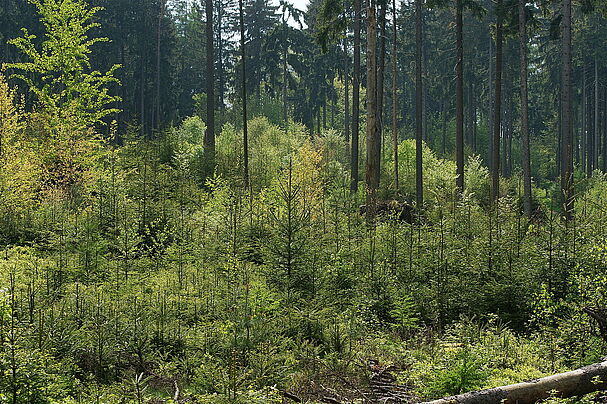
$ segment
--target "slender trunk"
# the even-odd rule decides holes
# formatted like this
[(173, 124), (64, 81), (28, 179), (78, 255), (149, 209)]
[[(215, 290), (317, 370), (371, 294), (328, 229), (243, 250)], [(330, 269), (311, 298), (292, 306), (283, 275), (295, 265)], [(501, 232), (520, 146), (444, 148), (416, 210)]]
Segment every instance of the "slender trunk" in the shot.
[(217, 23), (216, 34), (218, 48), (217, 49), (218, 54), (217, 57), (218, 67), (217, 65), (219, 84), (219, 107), (221, 115), (222, 120), (225, 112), (225, 81), (223, 63), (223, 44), (222, 31), (223, 11), (222, 0), (217, 0), (217, 15), (216, 19)]
[(146, 41), (142, 39), (145, 38), (145, 29), (147, 22), (146, 13), (142, 13), (140, 22), (142, 28), (139, 48), (139, 85), (140, 83), (139, 92), (140, 125), (140, 135), (142, 139), (149, 139), (146, 129), (146, 115), (145, 110), (146, 106), (145, 99), (146, 75), (145, 73), (146, 59)]
[(282, 95), (283, 109), (282, 113), (283, 115), (283, 121), (286, 128), (288, 125), (288, 106), (287, 102), (288, 86), (287, 56), (288, 52), (287, 33), (287, 26), (286, 21), (283, 21), (283, 47), (282, 64), (283, 76)]
[(456, 0), (456, 87), (456, 175), (457, 173), (456, 185), (457, 191), (460, 195), (464, 190), (464, 148), (463, 127), (464, 115), (463, 110), (464, 106), (463, 87), (464, 82), (463, 71), (463, 0)]
[(563, 199), (563, 206), (564, 216), (566, 220), (572, 219), (574, 205), (573, 192), (574, 185), (573, 180), (572, 143), (571, 112), (571, 85), (572, 63), (571, 28), (571, 0), (563, 0), (562, 5), (563, 8), (562, 13), (563, 16), (561, 24), (562, 32), (562, 93), (561, 118), (563, 165), (561, 179), (561, 187)]
[(506, 118), (507, 120), (505, 124), (506, 130), (506, 161), (504, 170), (505, 172), (505, 176), (509, 179), (512, 175), (512, 138), (514, 134), (514, 130), (512, 126), (512, 120), (514, 117), (514, 112), (512, 109), (512, 100), (511, 89), (509, 85), (508, 94), (508, 101), (507, 103), (508, 113)]
[(359, 158), (359, 125), (360, 103), (360, 41), (361, 29), (360, 25), (361, 9), (360, 0), (354, 0), (354, 61), (353, 84), (352, 107), (352, 134), (351, 157), (351, 184), (350, 188), (353, 193), (357, 192), (358, 188), (359, 176), (358, 162)]
[(477, 108), (476, 99), (474, 95), (474, 93), (471, 100), (472, 104), (472, 108), (473, 112), (472, 119), (473, 119), (472, 132), (473, 130), (472, 139), (472, 143), (473, 153), (476, 154), (477, 152)]
[(246, 59), (245, 36), (244, 16), (243, 5), (243, 0), (239, 0), (239, 12), (240, 34), (241, 55), (242, 73), (242, 107), (243, 129), (243, 143), (244, 165), (244, 173), (243, 175), (245, 188), (249, 189), (249, 169), (248, 146), (247, 110), (247, 100), (246, 77)]
[(165, 0), (161, 0), (159, 6), (159, 11), (157, 24), (156, 65), (156, 100), (154, 122), (153, 126), (156, 130), (160, 130), (160, 92), (161, 84), (160, 80), (161, 74), (160, 75), (161, 61), (161, 32), (162, 20), (164, 13), (165, 4)]
[(496, 201), (499, 197), (500, 158), (500, 141), (501, 119), (501, 101), (502, 85), (501, 81), (502, 73), (502, 44), (503, 40), (502, 23), (502, 0), (497, 0), (496, 9), (496, 44), (495, 67), (495, 99), (494, 103), (495, 107), (494, 112), (492, 152), (493, 153), (492, 162), (492, 178), (491, 197), (492, 201)]
[(344, 72), (343, 76), (344, 88), (344, 138), (347, 146), (349, 145), (350, 139), (350, 114), (349, 75), (349, 58), (348, 51), (347, 32), (347, 28), (346, 31), (343, 42), (344, 58)]
[(320, 135), (321, 133), (321, 123), (322, 125), (321, 110), (322, 108), (319, 106), (317, 110), (317, 135)]
[(422, 118), (422, 96), (423, 92), (422, 81), (422, 0), (415, 0), (416, 18), (416, 63), (415, 61), (416, 99), (416, 201), (418, 210), (423, 208), (423, 155), (422, 151), (423, 143), (422, 139), (423, 135)]
[(472, 145), (472, 97), (474, 77), (471, 72), (468, 81), (468, 104), (466, 107), (466, 123), (464, 126), (466, 129), (464, 138), (467, 145), (471, 147)]
[(488, 116), (489, 122), (488, 127), (489, 139), (489, 152), (488, 157), (489, 167), (492, 167), (493, 155), (493, 143), (491, 140), (491, 132), (493, 129), (494, 109), (493, 78), (493, 41), (490, 35), (489, 40), (489, 46), (488, 59), (489, 63), (488, 70), (488, 95), (489, 93), (488, 102)]
[(588, 152), (589, 143), (586, 134), (586, 83), (585, 79), (586, 77), (584, 67), (582, 70), (582, 96), (580, 104), (581, 104), (580, 111), (581, 109), (581, 132), (580, 136), (582, 140), (583, 144), (583, 148), (581, 158), (581, 168), (587, 175), (589, 171), (587, 162), (588, 162), (587, 156)]
[(599, 92), (599, 84), (598, 61), (595, 55), (594, 64), (594, 118), (594, 137), (593, 146), (594, 144), (593, 153), (593, 169), (599, 169), (599, 158), (600, 138), (599, 134), (600, 129), (599, 122), (599, 105), (600, 101)]
[(521, 119), (522, 162), (523, 178), (523, 205), (525, 214), (529, 219), (532, 213), (531, 176), (530, 151), (530, 145), (528, 123), (528, 80), (527, 43), (526, 20), (526, 11), (525, 6), (526, 0), (519, 0), (519, 36), (520, 58), (520, 99), (521, 105), (520, 109)]
[(446, 154), (446, 144), (447, 122), (447, 102), (446, 98), (443, 98), (442, 105), (442, 157), (444, 158)]
[[(125, 108), (126, 102), (126, 86), (122, 85), (120, 88), (121, 98), (120, 102), (120, 106), (121, 111), (119, 115), (119, 122), (118, 133), (119, 135), (123, 134), (126, 127), (126, 123), (130, 120), (130, 116), (126, 114), (128, 114), (131, 108)], [(123, 36), (121, 39), (121, 48), (120, 57), (122, 66), (125, 66), (125, 51), (126, 53), (125, 44), (125, 40)], [(121, 72), (123, 83), (126, 77), (125, 71)]]
[(141, 138), (149, 138), (146, 131), (146, 125), (145, 118), (146, 120), (145, 107), (145, 64), (144, 60), (143, 51), (142, 51), (140, 63), (140, 95), (139, 93), (140, 101), (140, 130)]
[(331, 99), (331, 115), (330, 128), (333, 129), (335, 128), (335, 114), (336, 104), (335, 97), (332, 96)]
[(593, 159), (594, 153), (594, 139), (592, 127), (593, 125), (592, 113), (593, 115), (592, 102), (592, 92), (589, 92), (588, 77), (588, 72), (587, 70), (588, 64), (586, 60), (584, 61), (583, 76), (583, 88), (585, 111), (585, 130), (587, 147), (586, 154), (586, 167), (587, 175), (591, 178), (594, 168), (594, 163)]
[(214, 42), (213, 27), (213, 0), (205, 0), (206, 22), (206, 50), (207, 86), (206, 90), (207, 94), (207, 126), (204, 138), (204, 148), (211, 163), (213, 165), (215, 149), (215, 119), (214, 115), (215, 111), (215, 94), (214, 90), (215, 76)]
[(576, 105), (574, 105), (572, 115), (573, 122), (572, 127), (574, 134), (574, 140), (575, 154), (574, 165), (580, 165), (581, 161), (580, 150), (581, 146), (580, 145), (581, 142), (580, 135), (578, 128), (578, 119), (579, 117), (577, 112)]
[(582, 168), (586, 173), (586, 175), (590, 176), (592, 172), (590, 168), (590, 160), (589, 156), (592, 149), (590, 140), (588, 136), (588, 96), (586, 93), (587, 84), (586, 83), (586, 65), (585, 63), (582, 69), (582, 136), (584, 140), (585, 145), (584, 150), (584, 155), (582, 159)]
[(379, 25), (380, 29), (379, 36), (379, 49), (376, 85), (377, 85), (377, 117), (376, 115), (378, 129), (380, 132), (381, 150), (383, 150), (383, 122), (384, 90), (385, 66), (386, 44), (386, 9), (387, 7), (386, 0), (384, 0), (379, 2)]
[(397, 17), (396, 0), (392, 0), (393, 33), (392, 54), (392, 131), (394, 172), (395, 190), (399, 190), (398, 163), (398, 140), (397, 117)]
[(380, 141), (380, 133), (377, 120), (377, 85), (376, 62), (377, 45), (376, 40), (376, 11), (374, 5), (370, 5), (367, 9), (367, 102), (366, 155), (366, 183), (367, 219), (370, 224), (375, 219), (376, 195), (379, 185)]
[(602, 126), (602, 137), (603, 141), (602, 156), (602, 171), (607, 173), (607, 88), (605, 85), (603, 88), (603, 97), (604, 103), (603, 101)]

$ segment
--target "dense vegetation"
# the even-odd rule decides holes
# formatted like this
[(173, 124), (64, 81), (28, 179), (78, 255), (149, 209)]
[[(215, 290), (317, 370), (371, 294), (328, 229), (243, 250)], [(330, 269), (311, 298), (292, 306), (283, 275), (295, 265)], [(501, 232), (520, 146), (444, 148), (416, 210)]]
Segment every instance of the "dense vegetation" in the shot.
[[(381, 396), (370, 376), (390, 372), (400, 400), (412, 402), (533, 379), (599, 361), (607, 349), (595, 322), (581, 308), (607, 308), (607, 86), (604, 82), (607, 28), (603, 1), (582, 1), (567, 18), (570, 1), (374, 2), (361, 12), (361, 1), (312, 0), (304, 13), (286, 2), (209, 0), (202, 4), (180, 1), (6, 0), (0, 7), (0, 228), (0, 403), (280, 403), (293, 398), (308, 402), (377, 402)], [(458, 9), (463, 15), (462, 42), (456, 40)], [(567, 51), (568, 28), (572, 37), (571, 55)]]

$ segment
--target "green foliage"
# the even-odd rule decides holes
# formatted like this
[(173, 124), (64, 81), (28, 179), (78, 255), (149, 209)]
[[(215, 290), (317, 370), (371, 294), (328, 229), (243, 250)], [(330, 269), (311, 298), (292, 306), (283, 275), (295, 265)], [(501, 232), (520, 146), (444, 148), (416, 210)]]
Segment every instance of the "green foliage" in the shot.
[(394, 308), (390, 312), (390, 314), (394, 320), (394, 327), (401, 332), (405, 332), (417, 328), (417, 323), (418, 319), (416, 316), (415, 311), (416, 307), (414, 301), (408, 296), (404, 296), (397, 299), (394, 303)]
[(18, 219), (19, 215), (34, 207), (37, 201), (37, 191), (39, 191), (40, 184), (37, 177), (41, 174), (40, 160), (36, 148), (29, 147), (25, 132), (25, 124), (23, 114), (19, 105), (16, 105), (16, 92), (8, 87), (3, 75), (0, 75), (0, 194), (1, 218), (4, 222), (4, 228), (12, 228), (10, 222)]
[(430, 385), (429, 392), (432, 396), (439, 396), (458, 394), (463, 392), (476, 390), (483, 386), (487, 379), (487, 375), (482, 369), (482, 364), (479, 359), (474, 357), (466, 348), (459, 350), (451, 357), (447, 358), (448, 364), (446, 369), (439, 371), (435, 374), (435, 378)]
[(85, 130), (99, 123), (109, 115), (119, 111), (110, 106), (121, 98), (109, 94), (108, 86), (119, 81), (113, 75), (120, 65), (114, 65), (106, 74), (91, 69), (90, 59), (91, 47), (97, 43), (108, 41), (107, 38), (89, 38), (89, 31), (99, 27), (98, 23), (92, 22), (93, 17), (102, 9), (98, 7), (89, 8), (84, 0), (30, 0), (37, 10), (45, 30), (45, 38), (38, 47), (36, 37), (23, 28), (23, 36), (10, 41), (31, 61), (7, 64), (6, 67), (17, 70), (14, 76), (24, 81), (37, 98), (42, 108), (48, 115), (50, 128), (54, 131), (63, 131), (67, 122), (76, 126), (76, 130)]
[[(350, 195), (347, 168), (348, 154), (340, 134), (330, 130), (310, 141), (300, 125), (283, 130), (262, 117), (250, 120), (253, 192), (240, 188), (241, 132), (227, 123), (217, 139), (217, 167), (213, 175), (201, 168), (205, 163), (202, 142), (205, 125), (199, 117), (191, 117), (153, 141), (125, 135), (123, 146), (108, 147), (90, 164), (97, 174), (80, 197), (43, 199), (38, 188), (19, 191), (10, 200), (22, 213), (2, 229), (2, 236), (18, 246), (5, 249), (0, 256), (0, 283), (15, 284), (14, 305), (3, 301), (0, 330), (3, 339), (1, 392), (17, 387), (18, 401), (45, 395), (60, 402), (141, 402), (173, 399), (177, 384), (181, 397), (204, 402), (280, 402), (279, 390), (295, 391), (312, 400), (324, 393), (309, 386), (342, 387), (348, 383), (364, 389), (366, 373), (359, 364), (373, 359), (386, 366), (396, 365), (399, 381), (424, 398), (517, 382), (589, 363), (601, 357), (603, 348), (590, 320), (579, 313), (583, 305), (604, 306), (605, 235), (602, 223), (605, 177), (597, 175), (580, 189), (579, 215), (574, 228), (561, 221), (545, 196), (539, 205), (543, 212), (533, 223), (521, 216), (518, 179), (503, 180), (503, 197), (495, 209), (487, 209), (488, 172), (479, 157), (470, 157), (467, 164), (468, 192), (458, 200), (452, 196), (454, 165), (425, 149), (428, 202), (423, 220), (407, 223), (387, 213), (370, 229), (357, 209), (363, 194)], [(24, 137), (20, 114), (6, 86), (3, 123), (12, 144), (34, 154), (34, 143), (16, 141)], [(405, 197), (412, 195), (414, 144), (406, 140), (399, 151)], [(10, 349), (26, 361), (12, 378)], [(8, 169), (6, 179), (19, 177)], [(18, 344), (8, 341), (12, 331)]]
[[(426, 24), (434, 39), (426, 51), (424, 177), (426, 206), (417, 221), (388, 212), (369, 227), (359, 209), (366, 190), (350, 193), (350, 151), (344, 135), (349, 43), (343, 48), (336, 43), (348, 29), (349, 9), (336, 0), (312, 1), (305, 20), (310, 29), (294, 29), (288, 21), (299, 21), (300, 12), (281, 0), (282, 17), (264, 0), (249, 2), (245, 8), (249, 123), (250, 188), (243, 189), (243, 141), (238, 64), (228, 57), (236, 53), (231, 2), (212, 2), (221, 16), (217, 70), (219, 97), (216, 166), (206, 158), (203, 146), (207, 98), (200, 87), (208, 78), (198, 68), (204, 60), (203, 20), (199, 6), (177, 1), (168, 13), (156, 3), (106, 2), (108, 10), (88, 6), (84, 0), (31, 0), (29, 6), (39, 14), (44, 36), (26, 31), (13, 42), (24, 60), (6, 65), (34, 97), (21, 101), (1, 76), (0, 82), (0, 402), (33, 403), (133, 402), (280, 403), (282, 391), (291, 391), (310, 402), (335, 394), (353, 401), (368, 395), (371, 372), (388, 368), (419, 400), (518, 382), (592, 363), (603, 356), (605, 347), (593, 322), (579, 308), (607, 306), (607, 235), (604, 211), (607, 177), (597, 171), (587, 181), (581, 168), (576, 171), (577, 198), (575, 222), (559, 220), (556, 163), (558, 115), (553, 45), (538, 43), (541, 33), (531, 32), (530, 58), (535, 64), (530, 78), (532, 151), (536, 215), (531, 221), (521, 215), (521, 181), (517, 174), (500, 182), (501, 199), (490, 207), (488, 168), (490, 98), (484, 81), (490, 32), (488, 21), (469, 20), (465, 33), (467, 69), (466, 193), (455, 195), (454, 134), (450, 74), (438, 60), (450, 52), (450, 13), (428, 8)], [(412, 5), (404, 3), (398, 13), (397, 92), (386, 91), (385, 116), (393, 97), (399, 102), (398, 135), (411, 137), (411, 91)], [(415, 142), (410, 138), (399, 143), (400, 189), (393, 188), (391, 141), (384, 141), (381, 198), (414, 201)], [(601, 60), (599, 20), (580, 17), (574, 43), (592, 43), (584, 55)], [(506, 70), (504, 137), (516, 135), (515, 68)], [(124, 76), (124, 120), (101, 129), (117, 111), (116, 74)], [(2, 24), (13, 13), (10, 0), (0, 14)], [(477, 1), (463, 1), (474, 14), (483, 14)], [(125, 60), (124, 72), (112, 63), (117, 54)], [(313, 35), (327, 49), (321, 55), (312, 40)], [(155, 41), (144, 36), (153, 21)], [(360, 157), (365, 155), (362, 115)], [(103, 73), (92, 64), (113, 66)], [(514, 164), (521, 151), (514, 142)], [(364, 87), (359, 107), (365, 108)]]
[[(260, 189), (269, 186), (287, 160), (289, 155), (298, 149), (303, 143), (305, 133), (302, 126), (294, 124), (289, 127), (289, 133), (270, 123), (268, 119), (263, 117), (251, 119), (248, 126), (249, 142), (249, 155), (250, 175), (255, 189)], [(228, 123), (222, 130), (217, 139), (216, 152), (218, 170), (233, 179), (242, 177), (243, 147), (242, 132)]]

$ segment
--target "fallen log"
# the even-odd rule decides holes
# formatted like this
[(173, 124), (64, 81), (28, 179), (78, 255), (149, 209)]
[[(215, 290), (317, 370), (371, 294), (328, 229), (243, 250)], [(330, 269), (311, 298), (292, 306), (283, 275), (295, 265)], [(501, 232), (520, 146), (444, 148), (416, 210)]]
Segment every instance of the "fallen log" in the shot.
[(428, 402), (425, 404), (485, 404), (496, 403), (519, 404), (531, 404), (549, 397), (556, 397), (565, 398), (579, 396), (601, 390), (607, 389), (607, 356), (602, 362), (564, 373), (557, 374), (526, 382), (483, 390), (440, 399)]

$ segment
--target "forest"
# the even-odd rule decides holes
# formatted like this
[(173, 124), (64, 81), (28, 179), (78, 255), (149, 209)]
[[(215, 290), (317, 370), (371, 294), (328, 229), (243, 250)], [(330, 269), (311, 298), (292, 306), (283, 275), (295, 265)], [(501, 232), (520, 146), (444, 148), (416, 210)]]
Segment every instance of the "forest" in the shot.
[(53, 0), (1, 0), (0, 13), (0, 404), (361, 403), (607, 403), (607, 0)]

